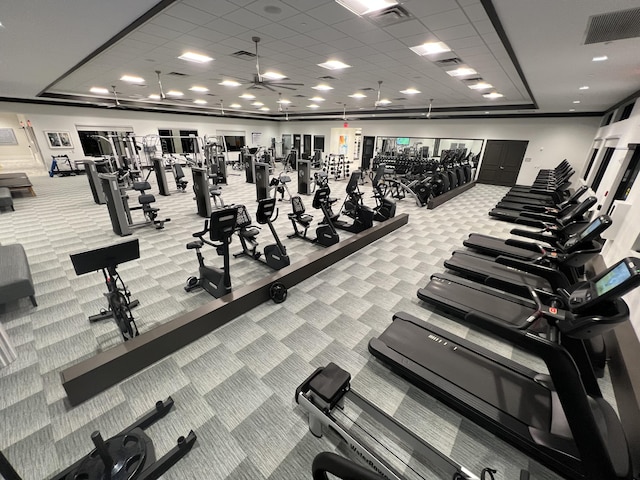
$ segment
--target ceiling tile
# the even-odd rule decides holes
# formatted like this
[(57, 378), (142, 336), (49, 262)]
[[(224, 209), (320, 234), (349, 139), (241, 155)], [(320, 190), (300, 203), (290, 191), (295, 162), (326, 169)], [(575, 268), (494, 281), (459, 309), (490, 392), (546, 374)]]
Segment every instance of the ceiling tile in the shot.
[(226, 0), (217, 0), (212, 2), (211, 0), (183, 0), (183, 3), (199, 9), (203, 11), (219, 17), (223, 16), (239, 8), (238, 5), (233, 4)]
[(495, 43), (501, 43), (500, 40), (499, 36), (494, 32), (490, 32), (481, 35), (487, 45), (489, 45)]
[(189, 35), (203, 39), (207, 40), (211, 43), (221, 41), (228, 37), (225, 33), (218, 32), (210, 28), (204, 27), (199, 27), (189, 32)]
[(366, 44), (375, 44), (388, 41), (394, 38), (386, 32), (382, 30), (368, 30), (364, 32), (352, 32), (350, 35), (354, 38)]
[(316, 7), (323, 4), (329, 3), (333, 3), (335, 0), (281, 0), (285, 3), (301, 11), (305, 11)]
[(215, 19), (216, 16), (199, 9), (190, 6), (183, 3), (177, 3), (163, 12), (176, 18), (198, 25), (203, 25)]
[(483, 20), (479, 21), (476, 21), (473, 23), (474, 27), (479, 34), (483, 34), (493, 32), (495, 32), (493, 25), (490, 20)]
[(359, 17), (355, 17), (351, 19), (331, 25), (335, 28), (348, 34), (348, 35), (357, 32), (362, 32), (371, 30), (375, 30), (376, 28), (373, 24)]
[(288, 18), (286, 22), (289, 27), (290, 28), (299, 32), (300, 33), (304, 33), (311, 30), (315, 30), (321, 28), (325, 26), (325, 24), (305, 14), (299, 14), (292, 17)]
[(175, 42), (183, 47), (188, 51), (192, 47), (199, 50), (201, 52), (199, 53), (210, 54), (214, 52), (202, 52), (201, 50), (205, 49), (212, 43), (208, 40), (194, 36), (190, 35), (183, 35), (174, 40)]
[(324, 42), (328, 40), (335, 40), (347, 37), (347, 35), (344, 33), (331, 27), (324, 27), (319, 29), (307, 32), (306, 35), (319, 41)]
[[(284, 3), (272, 0), (258, 0), (246, 6), (245, 8), (250, 11), (263, 17), (271, 22), (278, 22), (293, 16), (299, 13), (299, 11), (291, 6)], [(274, 7), (280, 9), (280, 13), (272, 13), (269, 11), (265, 11), (265, 7)]]
[(304, 48), (304, 47), (318, 43), (316, 39), (309, 37), (305, 35), (296, 35), (298, 36), (288, 38), (283, 41), (291, 45)]
[(180, 32), (182, 33), (186, 33), (196, 28), (197, 25), (165, 14), (161, 14), (151, 19), (151, 24), (159, 27)]
[(231, 36), (236, 36), (240, 35), (250, 29), (238, 24), (228, 20), (228, 19), (219, 18), (207, 24), (206, 27), (211, 29), (217, 32), (225, 34)]
[(133, 32), (125, 38), (128, 38), (148, 43), (155, 45), (160, 45), (166, 43), (167, 39), (156, 35), (152, 35), (147, 33), (142, 32), (138, 30)]
[(477, 3), (464, 7), (464, 11), (470, 21), (474, 21), (472, 22), (483, 20), (488, 20), (489, 18), (484, 8), (481, 4)]
[(453, 0), (410, 0), (403, 2), (403, 6), (415, 16), (421, 18), (459, 8), (458, 7)]
[(396, 38), (402, 38), (410, 36), (417, 35), (424, 33), (427, 29), (420, 21), (416, 20), (411, 20), (387, 27), (384, 30)]
[(456, 52), (461, 58), (466, 59), (474, 56), (491, 54), (490, 50), (483, 44), (473, 46), (457, 49), (456, 48)]
[(468, 23), (467, 17), (463, 11), (458, 9), (428, 16), (421, 19), (425, 26), (431, 30), (434, 31), (466, 24)]
[(441, 30), (439, 30), (434, 32), (442, 41), (447, 42), (451, 40), (456, 39), (463, 38), (476, 35), (476, 31), (471, 24), (466, 24)]
[(425, 29), (425, 32), (417, 35), (413, 35), (405, 37), (400, 40), (404, 46), (408, 48), (411, 47), (421, 45), (427, 42), (440, 41), (440, 39), (433, 33)]
[(474, 36), (464, 37), (465, 38), (452, 39), (447, 42), (447, 45), (455, 51), (457, 52), (458, 49), (463, 48), (475, 46), (482, 44), (484, 45), (484, 42), (481, 37), (477, 35), (472, 35)]
[(138, 32), (140, 32), (164, 38), (167, 40), (170, 40), (179, 37), (183, 33), (173, 30), (166, 29), (150, 23), (147, 23), (138, 29)]
[(256, 0), (227, 0), (230, 2), (239, 6), (243, 7), (248, 5), (255, 1)]
[(332, 25), (353, 18), (354, 14), (345, 8), (334, 2), (333, 1), (307, 11), (306, 12), (307, 14), (328, 25)]
[(335, 47), (341, 50), (346, 50), (364, 45), (363, 43), (353, 38), (349, 37), (327, 41), (326, 43)]
[(280, 40), (294, 36), (298, 34), (298, 32), (282, 26), (282, 25), (275, 23), (271, 23), (261, 27), (255, 29), (260, 34), (265, 34), (270, 36), (276, 39)]
[(240, 9), (223, 16), (224, 19), (241, 25), (248, 29), (254, 29), (272, 23), (268, 19), (263, 16), (256, 14), (245, 9)]

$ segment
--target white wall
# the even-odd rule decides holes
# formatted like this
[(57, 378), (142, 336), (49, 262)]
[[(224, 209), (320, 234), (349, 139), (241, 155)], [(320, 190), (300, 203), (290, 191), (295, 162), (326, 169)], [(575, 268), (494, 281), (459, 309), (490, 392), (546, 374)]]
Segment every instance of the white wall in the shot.
[[(136, 135), (158, 134), (158, 129), (197, 129), (199, 136), (216, 135), (218, 130), (244, 132), (248, 146), (252, 146), (252, 132), (261, 133), (261, 145), (266, 146), (272, 137), (280, 138), (278, 122), (235, 119), (214, 116), (210, 117), (157, 113), (72, 107), (10, 103), (0, 103), (0, 112), (11, 112), (22, 114), (31, 121), (44, 158), (49, 160), (51, 155), (68, 154), (71, 160), (85, 158), (76, 129), (76, 125), (103, 127), (132, 127)], [(47, 130), (70, 132), (74, 149), (50, 149), (44, 134)]]
[(17, 145), (0, 145), (0, 170), (10, 171), (14, 171), (22, 165), (32, 165), (34, 161), (24, 129), (21, 128), (17, 115), (13, 113), (3, 112), (0, 109), (0, 128), (10, 128), (12, 129), (18, 143)]
[[(459, 138), (509, 140), (528, 140), (529, 143), (517, 183), (531, 183), (536, 176), (539, 169), (552, 168), (566, 158), (577, 171), (581, 171), (585, 163), (594, 136), (600, 122), (600, 117), (568, 117), (566, 118), (469, 119), (429, 120), (353, 120), (348, 122), (350, 128), (362, 128), (362, 136), (377, 136)], [(317, 122), (310, 121), (292, 122), (280, 122), (280, 133), (304, 133), (318, 135), (325, 135), (326, 140), (331, 137), (331, 128), (342, 127), (343, 120)]]
[[(596, 194), (600, 204), (606, 207), (609, 203), (606, 194), (613, 195), (624, 169), (630, 158), (631, 153), (628, 149), (628, 144), (640, 144), (640, 99), (638, 99), (630, 117), (626, 120), (613, 123), (607, 126), (599, 128), (592, 143), (599, 147), (599, 153), (588, 177), (587, 182), (591, 182), (597, 170), (606, 146), (615, 146), (616, 149)], [(608, 239), (603, 250), (603, 256), (606, 264), (610, 266), (625, 256), (640, 257), (640, 253), (632, 249), (640, 236), (640, 177), (634, 184), (626, 201), (622, 202), (618, 201), (614, 202), (615, 208), (612, 214), (613, 224), (610, 230), (615, 229), (615, 235), (605, 235), (614, 237)], [(631, 310), (631, 321), (638, 336), (640, 337), (640, 291), (636, 290), (624, 297)]]

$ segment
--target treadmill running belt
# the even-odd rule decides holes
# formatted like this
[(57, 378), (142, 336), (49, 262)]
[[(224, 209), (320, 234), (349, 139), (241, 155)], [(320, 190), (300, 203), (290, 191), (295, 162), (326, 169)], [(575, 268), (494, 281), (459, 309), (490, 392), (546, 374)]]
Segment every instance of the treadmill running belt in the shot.
[(478, 234), (471, 234), (463, 243), (466, 247), (496, 256), (503, 255), (525, 260), (534, 260), (541, 256), (541, 253), (532, 251), (522, 248), (506, 244), (504, 239)]
[(551, 396), (549, 390), (531, 378), (466, 348), (450, 338), (442, 338), (423, 326), (396, 316), (390, 325), (378, 339), (391, 349), (408, 359), (485, 402), (494, 406), (499, 410), (525, 424), (541, 430), (549, 430), (551, 423)]
[(494, 317), (505, 323), (512, 324), (521, 323), (536, 311), (535, 303), (530, 300), (515, 297), (475, 282), (468, 282), (476, 284), (477, 289), (461, 283), (452, 282), (447, 278), (441, 278), (434, 276), (427, 286), (419, 290), (417, 295), (421, 300), (447, 310), (453, 310), (458, 315), (463, 317), (470, 311), (478, 311)]

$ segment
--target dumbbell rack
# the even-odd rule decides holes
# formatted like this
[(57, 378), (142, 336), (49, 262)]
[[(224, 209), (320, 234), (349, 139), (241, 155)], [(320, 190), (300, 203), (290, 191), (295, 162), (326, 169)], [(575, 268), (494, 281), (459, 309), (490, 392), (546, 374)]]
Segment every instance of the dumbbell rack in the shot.
[(350, 163), (343, 154), (329, 154), (325, 159), (323, 163), (322, 170), (328, 174), (328, 175), (333, 176), (336, 181), (341, 179), (348, 178), (350, 174)]

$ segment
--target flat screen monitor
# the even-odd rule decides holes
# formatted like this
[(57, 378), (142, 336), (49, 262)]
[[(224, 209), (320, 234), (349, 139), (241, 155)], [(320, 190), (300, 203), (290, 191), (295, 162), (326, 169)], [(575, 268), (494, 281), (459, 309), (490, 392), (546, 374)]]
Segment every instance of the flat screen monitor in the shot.
[(410, 138), (397, 138), (396, 140), (396, 144), (399, 145), (409, 145), (410, 143)]
[(614, 268), (595, 283), (595, 288), (598, 295), (601, 296), (620, 285), (631, 277), (633, 274), (625, 262), (620, 262), (620, 264)]

